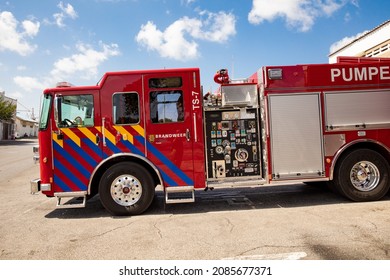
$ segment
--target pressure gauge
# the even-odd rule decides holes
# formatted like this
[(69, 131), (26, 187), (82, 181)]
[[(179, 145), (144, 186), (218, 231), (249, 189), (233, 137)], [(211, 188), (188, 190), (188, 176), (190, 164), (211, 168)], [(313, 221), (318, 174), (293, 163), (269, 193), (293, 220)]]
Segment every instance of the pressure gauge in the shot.
[(215, 148), (217, 154), (222, 154), (224, 152), (224, 148), (221, 146), (217, 146), (216, 149)]
[(243, 148), (239, 148), (235, 153), (235, 157), (237, 161), (242, 162), (248, 161), (247, 160), (249, 156), (249, 154), (247, 150)]
[(225, 141), (224, 139), (222, 143), (223, 147), (229, 146), (227, 145), (230, 145), (230, 141), (225, 139)]

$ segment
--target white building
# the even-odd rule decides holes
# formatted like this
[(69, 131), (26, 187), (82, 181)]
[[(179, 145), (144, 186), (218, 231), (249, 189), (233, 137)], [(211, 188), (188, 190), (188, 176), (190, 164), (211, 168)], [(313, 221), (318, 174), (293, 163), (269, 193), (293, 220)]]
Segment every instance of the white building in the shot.
[[(15, 127), (15, 116), (14, 119), (7, 121), (1, 121), (0, 119), (0, 140), (7, 140), (14, 139)], [(10, 98), (6, 96), (4, 91), (2, 92), (0, 92), (0, 96), (2, 97), (4, 101), (9, 102), (14, 105), (16, 105), (18, 100)]]
[(337, 57), (342, 56), (367, 57), (390, 58), (390, 20), (389, 20), (371, 30), (364, 33), (345, 45), (338, 48), (332, 52), (329, 56), (329, 63), (333, 63), (337, 62)]
[(27, 115), (25, 116), (20, 113), (17, 113), (16, 118), (15, 125), (16, 123), (15, 134), (16, 139), (17, 138), (30, 137), (37, 137), (38, 135), (38, 122), (28, 117)]

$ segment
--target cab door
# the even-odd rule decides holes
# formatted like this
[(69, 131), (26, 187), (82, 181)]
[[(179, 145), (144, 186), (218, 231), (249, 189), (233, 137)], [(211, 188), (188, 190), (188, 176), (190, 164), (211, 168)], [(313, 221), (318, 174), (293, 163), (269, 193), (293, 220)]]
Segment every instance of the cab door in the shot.
[(195, 131), (193, 109), (194, 92), (199, 96), (199, 88), (194, 84), (193, 79), (194, 73), (190, 71), (178, 72), (161, 71), (156, 73), (144, 74), (144, 85), (145, 109), (147, 151), (147, 158), (153, 162), (159, 169), (163, 178), (165, 186), (194, 186), (194, 142), (199, 141), (198, 136)]
[(100, 126), (98, 110), (95, 109), (100, 107), (98, 91), (93, 89), (85, 91), (64, 91), (56, 93), (55, 98), (55, 109), (56, 121), (52, 136), (54, 175), (53, 179), (55, 188), (54, 192), (82, 192), (87, 191), (90, 178), (93, 171), (101, 160), (102, 156), (101, 150), (99, 146), (100, 131), (96, 128)]
[(101, 90), (101, 106), (102, 138), (101, 142), (104, 159), (119, 153), (134, 154), (144, 157), (145, 153), (144, 113), (143, 105), (142, 84), (142, 75), (139, 73), (126, 73), (122, 74), (111, 75), (106, 78)]

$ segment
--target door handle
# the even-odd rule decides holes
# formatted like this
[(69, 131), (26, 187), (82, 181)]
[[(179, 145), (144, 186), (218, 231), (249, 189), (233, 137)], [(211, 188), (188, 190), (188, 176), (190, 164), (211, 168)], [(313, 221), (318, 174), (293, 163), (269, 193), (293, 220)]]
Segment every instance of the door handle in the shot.
[(103, 146), (106, 147), (106, 143), (105, 132), (105, 119), (103, 116), (102, 121), (102, 134), (103, 142)]
[(96, 134), (96, 139), (95, 144), (98, 145), (100, 141), (100, 138), (97, 132)]
[(190, 131), (188, 128), (186, 131), (186, 138), (189, 143), (190, 140)]

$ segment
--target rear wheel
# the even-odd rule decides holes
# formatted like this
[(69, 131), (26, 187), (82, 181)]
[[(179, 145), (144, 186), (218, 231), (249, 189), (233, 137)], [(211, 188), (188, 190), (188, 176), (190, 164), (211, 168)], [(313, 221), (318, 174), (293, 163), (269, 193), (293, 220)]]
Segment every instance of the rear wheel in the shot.
[(354, 201), (372, 201), (381, 199), (389, 190), (390, 185), (389, 178), (389, 164), (382, 155), (375, 151), (367, 149), (359, 149), (350, 152), (341, 158), (336, 168), (335, 172), (333, 185), (341, 194)]
[(130, 162), (124, 162), (113, 165), (103, 175), (99, 185), (99, 193), (101, 202), (108, 212), (114, 215), (135, 215), (140, 214), (146, 210), (153, 201), (155, 188), (152, 178), (146, 169), (142, 166), (138, 164)]

